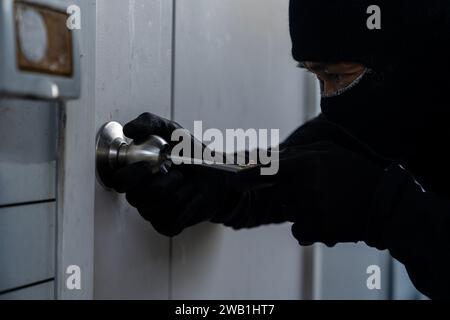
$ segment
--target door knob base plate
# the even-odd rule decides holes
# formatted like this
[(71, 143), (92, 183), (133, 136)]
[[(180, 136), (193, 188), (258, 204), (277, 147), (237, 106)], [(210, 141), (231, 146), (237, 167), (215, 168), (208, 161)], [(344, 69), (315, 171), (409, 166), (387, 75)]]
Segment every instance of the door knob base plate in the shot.
[(111, 175), (118, 168), (115, 168), (118, 159), (120, 147), (128, 144), (127, 140), (123, 133), (123, 128), (121, 124), (115, 121), (111, 121), (103, 125), (98, 132), (96, 140), (96, 169), (97, 179), (104, 188), (111, 190), (112, 186)]

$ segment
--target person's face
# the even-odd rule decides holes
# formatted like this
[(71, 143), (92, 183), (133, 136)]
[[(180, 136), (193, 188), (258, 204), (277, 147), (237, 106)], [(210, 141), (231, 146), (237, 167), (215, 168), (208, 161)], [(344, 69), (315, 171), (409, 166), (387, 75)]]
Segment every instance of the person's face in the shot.
[(305, 68), (317, 76), (318, 79), (322, 82), (323, 88), (322, 94), (325, 96), (330, 96), (345, 89), (349, 86), (367, 70), (365, 66), (359, 63), (351, 62), (339, 62), (335, 63), (317, 62), (305, 62), (300, 64), (301, 68)]

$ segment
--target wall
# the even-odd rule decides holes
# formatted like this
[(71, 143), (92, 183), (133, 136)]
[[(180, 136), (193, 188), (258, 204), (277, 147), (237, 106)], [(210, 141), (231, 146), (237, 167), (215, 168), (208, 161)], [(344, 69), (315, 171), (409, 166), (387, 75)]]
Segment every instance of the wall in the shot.
[[(291, 57), (288, 24), (288, 1), (272, 0), (178, 0), (176, 4), (175, 71), (175, 120), (191, 130), (195, 120), (202, 120), (204, 128), (279, 128), (283, 138), (305, 120), (305, 78)], [(302, 251), (291, 234), (289, 224), (264, 227), (246, 231), (236, 231), (207, 223), (187, 230), (173, 241), (172, 297), (176, 299), (205, 298), (230, 299), (241, 298), (256, 299), (285, 298), (296, 299), (302, 297)]]
[[(323, 245), (317, 245), (315, 255), (316, 256), (315, 263), (316, 280), (314, 290), (314, 298), (327, 300), (342, 299), (350, 300), (354, 299), (361, 300), (380, 300), (390, 299), (392, 294), (392, 261), (387, 251), (381, 252), (362, 243), (356, 244), (340, 244), (332, 248), (329, 248)], [(380, 267), (381, 288), (369, 290), (367, 286), (367, 280), (371, 274), (367, 274), (367, 268), (374, 265)]]

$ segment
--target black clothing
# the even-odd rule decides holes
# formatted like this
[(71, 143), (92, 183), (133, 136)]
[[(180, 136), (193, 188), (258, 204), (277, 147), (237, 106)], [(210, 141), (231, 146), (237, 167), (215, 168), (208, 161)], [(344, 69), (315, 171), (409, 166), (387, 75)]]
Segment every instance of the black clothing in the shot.
[[(394, 161), (379, 181), (377, 189), (374, 193), (370, 208), (367, 212), (361, 211), (360, 215), (367, 218), (365, 227), (359, 219), (346, 219), (346, 212), (341, 209), (336, 210), (335, 215), (346, 222), (348, 230), (359, 229), (363, 234), (358, 238), (370, 246), (382, 250), (389, 249), (391, 255), (404, 264), (412, 281), (418, 290), (429, 297), (435, 299), (449, 298), (449, 280), (446, 276), (450, 250), (450, 193), (448, 192), (449, 170), (442, 166), (435, 167), (443, 160), (438, 158), (434, 161), (432, 154), (428, 160), (426, 154), (422, 157), (428, 161), (428, 165), (423, 164), (422, 170), (429, 173), (425, 176), (412, 174), (394, 163), (402, 163), (404, 167), (408, 168), (408, 162)], [(317, 139), (331, 140), (337, 144), (345, 146), (362, 154), (366, 154), (359, 145), (355, 147), (343, 131), (336, 130), (337, 126), (321, 115), (295, 132), (287, 141), (293, 144), (303, 144), (310, 139)], [(321, 226), (335, 223), (331, 214), (326, 220), (316, 223), (294, 224), (293, 233), (297, 238), (304, 239), (305, 243), (312, 242), (322, 242), (328, 244), (318, 231)], [(357, 203), (365, 200), (350, 193), (345, 199)], [(424, 192), (422, 181), (426, 182), (426, 186), (435, 188), (435, 192)], [(317, 237), (311, 240), (303, 236), (308, 233)], [(338, 237), (334, 239), (344, 243), (345, 239)], [(443, 157), (447, 156), (445, 150), (441, 150)], [(335, 196), (342, 196), (340, 190)], [(299, 216), (303, 217), (304, 213), (298, 212)], [(324, 179), (323, 183), (329, 183)]]
[[(323, 97), (321, 103), (323, 118), (339, 126), (366, 145), (383, 158), (402, 165), (408, 172), (397, 166), (383, 177), (373, 203), (371, 229), (365, 240), (369, 245), (382, 249), (389, 249), (392, 255), (405, 264), (413, 282), (420, 291), (432, 298), (449, 297), (449, 282), (445, 275), (444, 267), (449, 262), (450, 176), (450, 154), (445, 147), (450, 137), (450, 105), (447, 95), (450, 88), (449, 74), (450, 2), (443, 0), (419, 1), (395, 0), (368, 1), (363, 0), (337, 1), (329, 0), (290, 0), (290, 27), (293, 43), (293, 57), (299, 61), (320, 61), (324, 62), (347, 61), (360, 62), (370, 69), (355, 86), (339, 95), (331, 97)], [(381, 10), (381, 30), (371, 30), (366, 27), (367, 9), (371, 5), (378, 5)], [(375, 210), (382, 203), (383, 211)]]

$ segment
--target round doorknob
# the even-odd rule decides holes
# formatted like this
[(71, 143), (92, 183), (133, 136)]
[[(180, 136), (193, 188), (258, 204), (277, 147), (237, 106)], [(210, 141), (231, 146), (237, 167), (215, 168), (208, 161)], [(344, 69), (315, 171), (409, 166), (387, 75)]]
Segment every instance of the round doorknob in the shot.
[(112, 186), (111, 178), (113, 173), (117, 170), (127, 165), (143, 161), (149, 162), (155, 174), (167, 165), (171, 165), (168, 156), (170, 146), (165, 140), (158, 136), (152, 135), (142, 140), (129, 141), (124, 135), (122, 125), (117, 122), (113, 121), (107, 123), (102, 126), (97, 135), (96, 146), (96, 167), (97, 177), (100, 183), (106, 188), (110, 189)]

